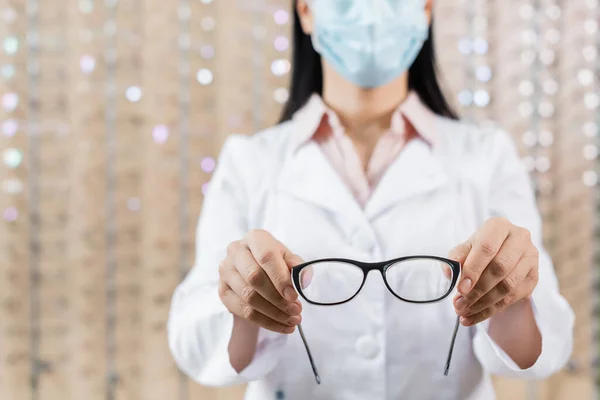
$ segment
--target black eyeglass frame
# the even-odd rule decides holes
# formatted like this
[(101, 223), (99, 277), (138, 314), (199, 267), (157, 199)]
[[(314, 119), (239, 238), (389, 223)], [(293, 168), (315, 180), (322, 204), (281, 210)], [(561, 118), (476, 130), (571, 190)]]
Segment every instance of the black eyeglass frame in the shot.
[[(331, 258), (319, 259), (303, 263), (292, 268), (291, 273), (293, 282), (296, 290), (303, 299), (310, 304), (320, 306), (332, 306), (344, 304), (355, 298), (361, 291), (366, 281), (367, 276), (370, 271), (376, 270), (380, 272), (385, 285), (392, 295), (402, 301), (414, 304), (429, 304), (441, 301), (448, 297), (455, 287), (459, 279), (461, 268), (461, 264), (454, 260), (436, 256), (431, 256), (417, 255), (397, 258), (387, 261), (372, 263), (340, 258)], [(452, 270), (452, 280), (447, 292), (438, 298), (431, 300), (421, 301), (405, 299), (394, 292), (389, 285), (387, 281), (386, 274), (387, 270), (392, 266), (399, 263), (419, 259), (435, 260), (449, 265)], [(305, 268), (312, 265), (326, 262), (344, 263), (354, 265), (363, 271), (363, 279), (361, 284), (356, 293), (348, 299), (343, 301), (332, 303), (321, 303), (313, 301), (307, 298), (303, 292), (301, 286), (301, 271)], [(317, 384), (321, 383), (320, 377), (318, 373), (309, 347), (301, 325), (300, 323), (298, 329), (307, 353)], [(451, 360), (458, 329), (460, 325), (460, 317), (457, 316), (455, 325), (445, 366), (444, 375), (448, 375)]]

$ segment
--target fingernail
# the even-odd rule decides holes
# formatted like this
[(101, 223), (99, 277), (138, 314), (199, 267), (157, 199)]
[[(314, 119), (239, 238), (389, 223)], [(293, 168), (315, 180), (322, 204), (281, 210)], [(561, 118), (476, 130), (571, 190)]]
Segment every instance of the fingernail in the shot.
[(459, 291), (463, 293), (463, 294), (468, 292), (470, 289), (472, 285), (472, 281), (471, 280), (467, 278), (468, 279), (463, 280), (459, 286)]
[(286, 327), (283, 329), (283, 333), (290, 334), (294, 332), (295, 331), (295, 327)]
[(455, 306), (457, 311), (460, 311), (465, 307), (467, 302), (466, 301), (464, 297), (460, 296), (459, 296), (455, 302)]
[(462, 318), (461, 316), (460, 321), (463, 326), (469, 326), (471, 324), (471, 320), (467, 318), (463, 317)]
[(287, 307), (287, 313), (293, 316), (299, 315), (301, 311), (301, 308), (297, 303), (293, 303)]
[(296, 291), (290, 286), (291, 287), (287, 287), (284, 291), (284, 296), (288, 301), (292, 301), (296, 300)]
[(288, 321), (289, 324), (294, 326), (298, 325), (301, 321), (301, 317), (299, 316), (295, 316), (291, 318)]

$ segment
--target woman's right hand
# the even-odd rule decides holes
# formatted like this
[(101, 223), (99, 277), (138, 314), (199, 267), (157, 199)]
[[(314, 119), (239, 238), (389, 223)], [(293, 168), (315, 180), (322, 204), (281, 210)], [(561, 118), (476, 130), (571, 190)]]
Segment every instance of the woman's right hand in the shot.
[(292, 285), (290, 269), (303, 262), (301, 258), (293, 253), (266, 231), (254, 230), (249, 233), (241, 240), (233, 242), (228, 246), (226, 258), (222, 262), (219, 268), (219, 297), (228, 310), (235, 316), (269, 330), (288, 334), (294, 332), (295, 328), (301, 321), (301, 313), (302, 309), (297, 293)]

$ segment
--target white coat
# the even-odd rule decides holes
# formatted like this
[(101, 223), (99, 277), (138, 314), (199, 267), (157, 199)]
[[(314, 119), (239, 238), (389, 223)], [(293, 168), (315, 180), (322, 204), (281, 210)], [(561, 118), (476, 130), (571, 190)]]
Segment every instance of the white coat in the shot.
[[(197, 231), (197, 256), (195, 266), (174, 294), (168, 327), (170, 349), (179, 368), (200, 384), (218, 386), (250, 382), (246, 394), (246, 400), (386, 400), (495, 399), (490, 374), (524, 378), (545, 378), (563, 367), (571, 354), (574, 317), (571, 309), (559, 292), (551, 260), (542, 247), (540, 220), (528, 176), (508, 134), (493, 128), (483, 129), (437, 117), (438, 142), (433, 147), (421, 139), (411, 140), (387, 171), (364, 209), (359, 206), (315, 143), (310, 141), (297, 149), (291, 146), (297, 122), (287, 122), (252, 137), (232, 136), (225, 143), (204, 204)], [(460, 326), (449, 376), (443, 376), (444, 365), (456, 316), (452, 302), (453, 294), (440, 303), (418, 305), (405, 303), (393, 297), (386, 289), (379, 274), (370, 274), (360, 294), (352, 301), (341, 306), (321, 307), (303, 303), (303, 327), (323, 383), (317, 386), (298, 332), (288, 336), (261, 329), (255, 357), (249, 366), (239, 374), (230, 365), (227, 348), (234, 319), (220, 301), (217, 291), (219, 265), (229, 243), (243, 237), (250, 229), (265, 229), (306, 261), (319, 258), (338, 257), (371, 262), (418, 254), (446, 256), (451, 248), (465, 240), (491, 216), (503, 216), (515, 224), (529, 229), (540, 252), (538, 285), (533, 294), (534, 313), (543, 339), (541, 355), (533, 367), (522, 371), (487, 334), (487, 322), (470, 328)]]

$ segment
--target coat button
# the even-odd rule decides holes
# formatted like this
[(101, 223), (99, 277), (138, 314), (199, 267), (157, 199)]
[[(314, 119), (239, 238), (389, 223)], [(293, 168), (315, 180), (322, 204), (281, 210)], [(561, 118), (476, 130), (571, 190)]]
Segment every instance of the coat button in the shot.
[(363, 357), (368, 359), (372, 359), (376, 357), (379, 353), (380, 349), (379, 345), (374, 337), (370, 336), (363, 336), (357, 340), (356, 345), (356, 349), (359, 355)]

